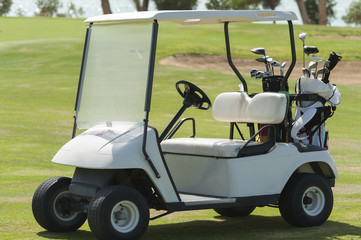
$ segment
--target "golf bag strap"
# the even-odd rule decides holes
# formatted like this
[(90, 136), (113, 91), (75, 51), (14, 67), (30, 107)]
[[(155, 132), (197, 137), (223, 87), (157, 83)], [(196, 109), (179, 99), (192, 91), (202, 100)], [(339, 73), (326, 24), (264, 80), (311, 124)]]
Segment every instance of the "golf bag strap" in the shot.
[[(334, 108), (330, 106), (323, 106), (325, 107), (321, 107), (317, 108), (317, 111), (315, 115), (310, 121), (305, 124), (304, 129), (301, 130), (300, 133), (308, 132), (312, 130), (312, 132), (308, 135), (314, 135), (314, 134), (328, 118), (332, 117), (333, 114), (336, 108)], [(316, 128), (313, 127), (317, 126), (316, 127)]]
[(304, 112), (303, 112), (301, 116), (296, 119), (293, 123), (291, 131), (291, 137), (295, 140), (303, 140), (307, 138), (307, 136), (305, 136), (299, 137), (299, 134), (301, 134), (301, 130), (303, 130), (305, 125), (306, 124), (313, 119), (317, 111), (317, 109), (315, 108), (311, 108), (309, 109), (308, 109)]
[[(336, 110), (336, 107), (327, 106), (323, 106), (323, 107), (312, 108), (303, 113), (302, 114), (294, 123), (291, 132), (291, 136), (293, 139), (302, 140), (310, 136), (313, 136), (315, 132), (317, 132), (324, 122), (333, 115), (335, 110)], [(307, 133), (307, 136), (302, 137), (298, 137), (299, 134), (304, 134), (302, 133)]]
[(298, 101), (312, 101), (316, 102), (318, 101), (322, 103), (323, 104), (327, 103), (326, 102), (326, 100), (322, 97), (317, 94), (297, 94), (293, 100)]

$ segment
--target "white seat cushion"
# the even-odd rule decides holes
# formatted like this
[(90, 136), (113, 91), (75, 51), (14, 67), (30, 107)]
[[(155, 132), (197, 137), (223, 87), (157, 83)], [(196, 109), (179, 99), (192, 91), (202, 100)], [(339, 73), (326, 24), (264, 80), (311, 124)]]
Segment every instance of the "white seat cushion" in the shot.
[(164, 153), (169, 153), (184, 154), (205, 156), (222, 157), (237, 157), (239, 151), (246, 141), (239, 140), (221, 139), (197, 138), (176, 138), (174, 139), (169, 139), (161, 142), (161, 148)]
[(257, 94), (252, 98), (245, 92), (225, 92), (218, 95), (214, 102), (212, 113), (214, 118), (219, 121), (230, 122), (256, 123), (263, 124), (278, 124), (282, 122), (285, 116), (287, 108), (287, 98), (285, 94), (281, 93), (265, 92)]

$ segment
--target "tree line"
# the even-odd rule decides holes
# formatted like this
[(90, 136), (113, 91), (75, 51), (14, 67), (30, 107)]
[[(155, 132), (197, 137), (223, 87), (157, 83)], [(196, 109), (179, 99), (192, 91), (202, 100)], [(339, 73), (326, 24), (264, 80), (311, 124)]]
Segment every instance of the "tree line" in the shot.
[[(335, 12), (336, 0), (295, 0), (299, 9), (303, 23), (304, 24), (314, 24), (325, 25), (329, 24), (335, 16)], [(209, 0), (206, 4), (207, 9), (216, 10), (260, 9), (260, 8), (273, 10), (280, 4), (281, 0)], [(60, 0), (36, 0), (36, 4), (39, 10), (35, 15), (40, 16), (47, 16), (51, 17), (55, 16), (72, 17), (80, 17), (84, 12), (82, 8), (77, 8), (74, 4), (70, 2), (66, 13), (58, 13), (58, 8), (62, 7)], [(189, 10), (196, 9), (197, 5), (197, 0), (152, 0), (158, 10)], [(341, 18), (347, 23), (359, 25), (361, 24), (361, 0), (354, 0), (350, 5), (346, 15)], [(5, 15), (9, 12), (12, 5), (12, 0), (0, 0), (0, 16)], [(150, 0), (132, 0), (137, 11), (147, 11)], [(111, 14), (112, 12), (109, 0), (99, 0), (104, 14)], [(22, 15), (19, 9), (18, 15)]]

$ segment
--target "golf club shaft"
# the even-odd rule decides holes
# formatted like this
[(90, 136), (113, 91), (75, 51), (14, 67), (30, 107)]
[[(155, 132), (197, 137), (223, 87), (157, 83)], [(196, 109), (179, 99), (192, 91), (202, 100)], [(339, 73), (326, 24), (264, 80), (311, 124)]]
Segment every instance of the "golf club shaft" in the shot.
[(305, 44), (303, 41), (303, 50), (302, 48), (303, 56), (303, 68), (305, 68), (305, 54), (304, 50)]

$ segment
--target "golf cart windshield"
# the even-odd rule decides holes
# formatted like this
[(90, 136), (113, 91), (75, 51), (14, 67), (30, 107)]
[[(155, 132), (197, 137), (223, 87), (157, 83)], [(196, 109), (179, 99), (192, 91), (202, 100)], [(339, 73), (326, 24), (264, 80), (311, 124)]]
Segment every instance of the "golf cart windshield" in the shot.
[(134, 24), (100, 24), (94, 25), (88, 28), (88, 42), (87, 51), (84, 51), (82, 78), (79, 93), (77, 107), (77, 126), (81, 129), (87, 129), (99, 123), (110, 121), (119, 121), (140, 122), (144, 117), (144, 111), (145, 95), (147, 83), (147, 77), (152, 29), (152, 25), (148, 23)]

